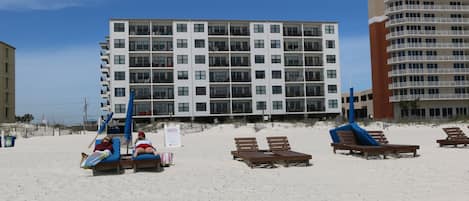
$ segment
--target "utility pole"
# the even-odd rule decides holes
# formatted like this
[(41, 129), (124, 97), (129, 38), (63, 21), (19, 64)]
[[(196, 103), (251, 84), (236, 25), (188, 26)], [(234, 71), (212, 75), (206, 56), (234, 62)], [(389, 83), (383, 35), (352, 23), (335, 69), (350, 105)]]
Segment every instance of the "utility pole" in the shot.
[(86, 129), (87, 115), (87, 109), (88, 107), (86, 97), (84, 99), (84, 109), (83, 124), (83, 131), (84, 135), (86, 133)]

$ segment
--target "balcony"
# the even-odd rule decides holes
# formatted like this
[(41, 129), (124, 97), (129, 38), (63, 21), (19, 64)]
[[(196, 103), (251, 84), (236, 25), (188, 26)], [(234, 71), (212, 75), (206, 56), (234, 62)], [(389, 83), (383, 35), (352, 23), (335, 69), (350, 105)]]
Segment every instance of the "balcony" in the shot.
[(151, 99), (151, 95), (150, 91), (151, 91), (150, 87), (145, 87), (147, 88), (131, 88), (135, 93), (135, 100), (140, 100)]
[(444, 37), (455, 36), (469, 36), (469, 31), (457, 30), (407, 30), (403, 31), (391, 32), (386, 35), (386, 39), (388, 40), (393, 38), (405, 36), (440, 36)]
[(149, 41), (130, 41), (129, 44), (129, 51), (150, 51)]
[(251, 101), (233, 101), (232, 106), (232, 113), (240, 114), (245, 113), (252, 113), (252, 105)]
[(172, 87), (154, 87), (153, 90), (153, 98), (156, 99), (174, 99), (174, 88)]
[(233, 36), (248, 36), (250, 35), (249, 31), (249, 27), (247, 26), (233, 26), (233, 24), (230, 28), (230, 34)]
[(304, 44), (304, 51), (322, 51), (323, 49), (321, 43), (317, 41), (305, 41)]
[(154, 102), (153, 107), (153, 114), (156, 115), (168, 115), (170, 116), (174, 114), (174, 103), (172, 102)]
[(286, 100), (286, 112), (304, 112), (305, 110), (305, 103), (304, 99), (300, 99), (298, 100)]
[(284, 44), (284, 51), (302, 51), (301, 41), (285, 41)]
[(411, 101), (418, 100), (422, 101), (425, 100), (465, 100), (469, 99), (469, 94), (456, 94), (452, 93), (450, 94), (429, 94), (409, 95), (399, 95), (391, 96), (389, 99), (390, 102)]
[(152, 30), (153, 35), (170, 35), (174, 34), (172, 32), (172, 25), (153, 25)]
[(227, 71), (225, 72), (210, 72), (209, 75), (209, 81), (212, 82), (230, 82), (229, 72)]
[(304, 29), (303, 34), (306, 38), (306, 36), (318, 37), (322, 36), (321, 27), (306, 27), (305, 25)]
[(398, 6), (388, 7), (385, 12), (387, 14), (406, 11), (419, 11), (440, 12), (465, 12), (469, 11), (469, 6), (465, 5), (400, 5), (402, 6)]
[(395, 57), (388, 59), (388, 64), (394, 64), (408, 62), (412, 62), (416, 61), (423, 62), (435, 62), (442, 61), (467, 62), (469, 61), (469, 56), (450, 56), (447, 55), (443, 56), (405, 56)]
[(251, 90), (251, 86), (233, 86), (232, 89), (232, 98), (248, 98), (252, 97)]
[(305, 74), (305, 80), (308, 81), (324, 81), (324, 77), (322, 71), (306, 71)]
[(104, 86), (109, 86), (110, 82), (109, 78), (101, 77), (100, 80), (101, 85)]
[(229, 65), (229, 57), (227, 56), (209, 56), (209, 66), (212, 67), (228, 67)]
[(152, 50), (155, 51), (173, 51), (173, 45), (172, 41), (153, 41)]
[(215, 86), (211, 86), (210, 89), (210, 98), (229, 98), (230, 96), (230, 91), (229, 87), (221, 86), (217, 87)]
[(226, 25), (208, 25), (208, 35), (209, 35), (219, 36), (228, 35), (228, 29)]
[(230, 105), (229, 101), (211, 101), (210, 104), (210, 114), (230, 114)]
[(232, 71), (231, 74), (231, 81), (234, 82), (251, 82), (251, 76), (250, 72), (240, 72)]
[(237, 41), (231, 41), (230, 50), (233, 51), (250, 51), (250, 48), (249, 41), (241, 41), (243, 42)]
[(447, 74), (445, 75), (460, 74), (469, 74), (469, 68), (441, 68), (431, 69), (425, 68), (423, 69), (413, 69), (397, 70), (393, 70), (389, 72), (388, 73), (388, 77), (398, 76), (413, 75), (421, 75), (423, 74), (434, 75)]
[(250, 66), (250, 60), (248, 56), (242, 56), (244, 57), (238, 56), (232, 56), (231, 59), (231, 66)]
[(209, 51), (227, 51), (229, 50), (228, 46), (228, 42), (224, 41), (209, 41)]
[(152, 111), (151, 104), (148, 102), (138, 102), (134, 104), (134, 108), (133, 115), (136, 116), (150, 116), (152, 115)]
[(304, 57), (305, 61), (305, 66), (323, 66), (323, 61), (321, 56), (306, 56)]
[(153, 83), (173, 83), (173, 72), (160, 72), (156, 71), (158, 72), (153, 72)]
[(129, 25), (129, 35), (150, 35), (150, 29), (149, 25)]
[(151, 82), (150, 77), (150, 72), (130, 72), (129, 76), (130, 84), (136, 84), (149, 83)]
[(307, 112), (323, 112), (325, 111), (324, 102), (323, 100), (316, 100), (312, 99), (314, 100), (307, 100)]
[(421, 17), (422, 18), (416, 17), (403, 17), (405, 18), (393, 19), (392, 19), (386, 22), (386, 27), (394, 26), (395, 25), (406, 24), (410, 23), (415, 24), (415, 23), (420, 24), (430, 23), (433, 24), (440, 23), (459, 24), (467, 24), (469, 23), (469, 19), (467, 18), (453, 18), (433, 17), (427, 17), (429, 18)]
[(293, 86), (288, 86), (288, 85), (285, 87), (286, 91), (286, 97), (304, 97), (304, 87), (303, 85)]
[(469, 49), (469, 43), (405, 43), (403, 44), (394, 44), (387, 47), (387, 52), (408, 49)]
[(293, 26), (284, 25), (283, 30), (283, 35), (286, 36), (302, 36), (301, 25)]
[(469, 87), (469, 81), (409, 81), (407, 82), (398, 82), (392, 83), (388, 85), (389, 89), (412, 88), (416, 87), (425, 88), (444, 87)]
[(161, 56), (154, 56), (153, 59), (152, 63), (152, 67), (173, 67), (173, 57)]
[(322, 85), (306, 85), (306, 96), (310, 97), (319, 96), (324, 96), (324, 86)]

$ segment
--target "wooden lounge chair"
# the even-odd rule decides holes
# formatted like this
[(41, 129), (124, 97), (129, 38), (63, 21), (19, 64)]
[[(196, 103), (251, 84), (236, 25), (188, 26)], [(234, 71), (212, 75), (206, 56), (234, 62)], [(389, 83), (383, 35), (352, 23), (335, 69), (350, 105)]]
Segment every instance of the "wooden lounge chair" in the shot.
[(389, 144), (389, 142), (384, 134), (384, 132), (382, 131), (377, 130), (375, 131), (366, 131), (376, 140), (381, 146), (386, 147), (390, 150), (389, 151), (397, 155), (399, 155), (401, 153), (413, 153), (413, 156), (416, 157), (417, 155), (417, 149), (421, 148), (417, 145), (409, 145), (393, 144)]
[(140, 154), (136, 157), (134, 157), (132, 158), (133, 164), (133, 171), (136, 172), (139, 170), (144, 169), (149, 169), (154, 170), (158, 172), (162, 171), (163, 169), (161, 165), (161, 160), (160, 155), (148, 154)]
[(375, 146), (359, 145), (357, 142), (355, 135), (352, 131), (337, 131), (337, 135), (339, 136), (340, 142), (338, 143), (330, 143), (333, 148), (333, 152), (336, 153), (336, 150), (346, 150), (350, 152), (351, 154), (355, 152), (355, 151), (360, 152), (367, 160), (370, 155), (383, 155), (383, 158), (386, 158), (386, 155), (389, 150), (385, 147), (381, 146)]
[(466, 147), (469, 143), (469, 139), (462, 130), (458, 127), (451, 127), (447, 128), (443, 128), (443, 131), (447, 134), (447, 138), (438, 140), (435, 142), (439, 143), (440, 147), (448, 145), (452, 145), (455, 147), (457, 147), (459, 145), (463, 145)]
[(279, 156), (275, 154), (268, 152), (265, 150), (259, 150), (256, 138), (235, 138), (236, 150), (237, 151), (232, 151), (231, 154), (233, 155), (233, 159), (235, 159), (239, 158), (246, 162), (249, 167), (253, 168), (257, 165), (263, 164), (267, 164), (271, 166), (271, 167), (275, 167), (274, 162), (279, 160)]
[(281, 136), (279, 137), (267, 137), (267, 139), (269, 146), (269, 151), (280, 156), (281, 156), (282, 161), (285, 162), (286, 167), (288, 167), (290, 163), (303, 163), (307, 166), (310, 166), (309, 160), (312, 159), (312, 155), (292, 151), (287, 137), (285, 136)]

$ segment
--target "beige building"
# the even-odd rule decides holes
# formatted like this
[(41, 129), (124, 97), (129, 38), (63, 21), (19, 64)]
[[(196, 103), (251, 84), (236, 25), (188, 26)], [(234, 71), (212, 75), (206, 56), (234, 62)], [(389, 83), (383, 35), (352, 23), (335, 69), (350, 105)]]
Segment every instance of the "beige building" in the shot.
[(15, 122), (15, 48), (7, 43), (0, 41), (0, 102), (0, 123), (11, 123)]
[[(373, 98), (372, 89), (362, 91), (354, 92), (354, 103), (355, 113), (356, 119), (373, 118)], [(344, 114), (348, 119), (349, 105), (349, 97), (350, 97), (349, 93), (342, 93), (342, 114)]]

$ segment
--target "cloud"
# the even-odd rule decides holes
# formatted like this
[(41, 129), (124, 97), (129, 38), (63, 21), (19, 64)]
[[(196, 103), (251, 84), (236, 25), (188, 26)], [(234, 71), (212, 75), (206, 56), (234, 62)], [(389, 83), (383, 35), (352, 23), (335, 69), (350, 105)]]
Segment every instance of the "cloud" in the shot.
[(48, 48), (44, 49), (16, 49), (16, 114), (21, 115), (27, 113), (32, 113), (36, 120), (40, 120), (43, 115), (47, 118), (49, 122), (66, 123), (77, 123), (82, 120), (83, 112), (84, 98), (87, 99), (89, 106), (88, 111), (89, 115), (89, 119), (96, 119), (99, 113), (99, 103), (101, 100), (99, 93), (100, 87), (99, 77), (100, 73), (99, 45), (93, 44), (80, 46)]
[(66, 8), (83, 6), (94, 3), (98, 3), (100, 0), (95, 1), (91, 0), (0, 0), (0, 10), (58, 10)]
[(342, 91), (347, 91), (349, 87), (353, 87), (357, 90), (363, 90), (371, 88), (371, 66), (370, 47), (369, 38), (367, 34), (362, 36), (348, 36), (340, 38), (341, 60), (341, 71)]

